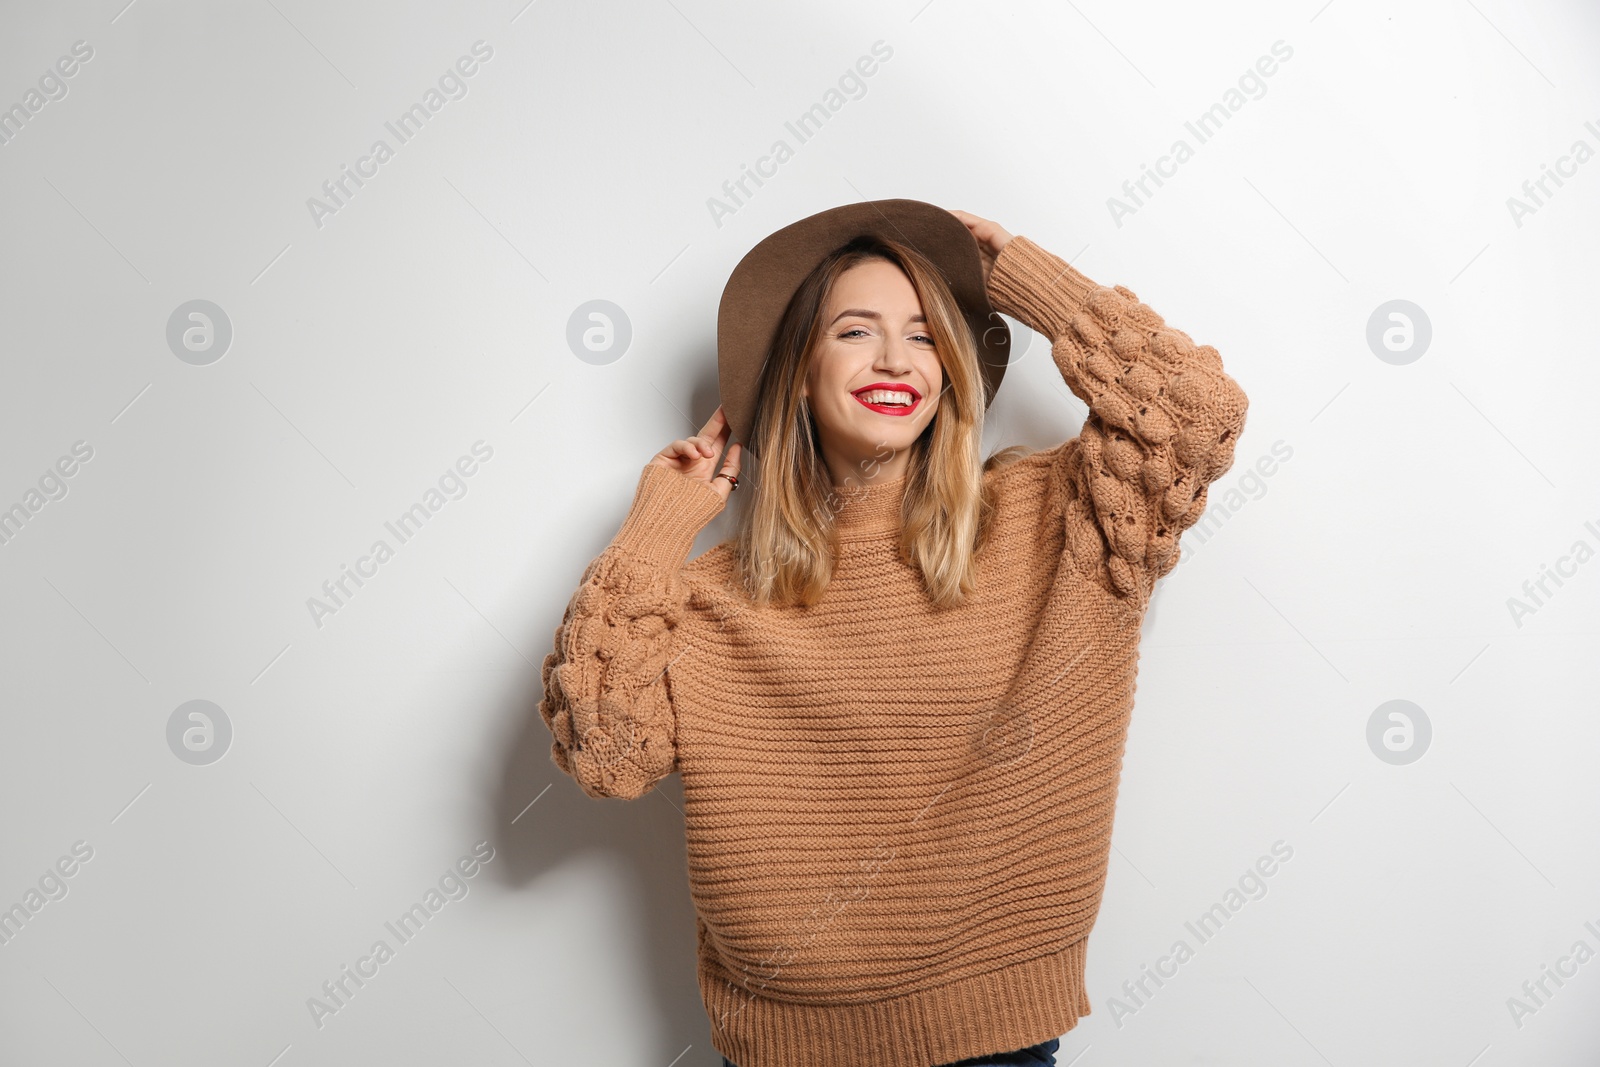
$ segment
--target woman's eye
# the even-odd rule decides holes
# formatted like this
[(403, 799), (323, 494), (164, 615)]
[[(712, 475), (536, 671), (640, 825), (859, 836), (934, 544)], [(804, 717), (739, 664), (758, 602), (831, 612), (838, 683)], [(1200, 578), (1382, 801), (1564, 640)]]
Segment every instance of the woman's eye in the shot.
[[(855, 334), (863, 334), (867, 331), (860, 327), (856, 327), (839, 334), (841, 338), (849, 337)], [(929, 344), (934, 344), (934, 339), (926, 334), (917, 334), (915, 337)]]

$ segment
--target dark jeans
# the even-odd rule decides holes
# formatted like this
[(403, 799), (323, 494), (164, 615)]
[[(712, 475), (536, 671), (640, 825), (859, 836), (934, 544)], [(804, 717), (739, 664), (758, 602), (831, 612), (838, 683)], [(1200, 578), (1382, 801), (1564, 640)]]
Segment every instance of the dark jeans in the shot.
[[(960, 1060), (942, 1067), (1010, 1067), (1055, 1067), (1055, 1054), (1059, 1047), (1059, 1038), (1052, 1038), (1040, 1044), (1009, 1052), (991, 1054)], [(722, 1067), (738, 1067), (723, 1056)]]

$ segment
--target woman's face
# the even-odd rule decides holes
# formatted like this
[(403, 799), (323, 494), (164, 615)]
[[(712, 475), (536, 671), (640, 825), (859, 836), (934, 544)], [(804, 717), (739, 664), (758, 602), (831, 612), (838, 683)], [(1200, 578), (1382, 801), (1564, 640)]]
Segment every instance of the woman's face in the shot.
[(802, 388), (819, 428), (823, 456), (836, 484), (893, 479), (906, 473), (910, 447), (934, 418), (943, 384), (943, 369), (915, 290), (903, 272), (891, 262), (875, 258), (863, 261), (837, 277), (822, 310), (823, 329)]

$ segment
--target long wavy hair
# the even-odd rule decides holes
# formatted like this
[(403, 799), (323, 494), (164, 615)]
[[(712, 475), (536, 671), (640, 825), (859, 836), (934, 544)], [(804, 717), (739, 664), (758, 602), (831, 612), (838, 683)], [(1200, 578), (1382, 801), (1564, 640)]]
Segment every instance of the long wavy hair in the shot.
[(849, 504), (852, 486), (863, 484), (892, 453), (887, 450), (836, 489), (821, 452), (819, 428), (800, 390), (823, 335), (822, 314), (835, 281), (849, 268), (874, 257), (893, 263), (905, 274), (918, 296), (945, 378), (933, 420), (911, 446), (902, 510), (899, 550), (902, 559), (919, 572), (932, 604), (942, 608), (961, 604), (976, 588), (976, 557), (990, 535), (996, 505), (983, 473), (1033, 450), (1012, 445), (983, 460), (980, 454), (985, 411), (983, 378), (973, 334), (938, 268), (914, 248), (889, 238), (868, 234), (853, 239), (824, 258), (804, 279), (785, 310), (761, 372), (749, 446), (758, 458), (758, 482), (733, 540), (733, 554), (745, 591), (754, 604), (815, 604), (829, 583), (839, 547), (833, 518)]

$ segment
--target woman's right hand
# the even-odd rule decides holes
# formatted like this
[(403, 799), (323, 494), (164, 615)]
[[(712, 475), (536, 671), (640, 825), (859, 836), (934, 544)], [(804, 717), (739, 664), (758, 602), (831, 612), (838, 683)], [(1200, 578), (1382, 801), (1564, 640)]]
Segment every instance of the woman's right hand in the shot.
[(724, 460), (719, 467), (718, 458), (731, 433), (725, 415), (720, 405), (696, 436), (674, 441), (651, 459), (650, 463), (672, 469), (709, 485), (726, 500), (732, 490), (728, 479), (715, 477), (718, 472), (738, 477), (743, 445), (735, 443), (728, 447)]

